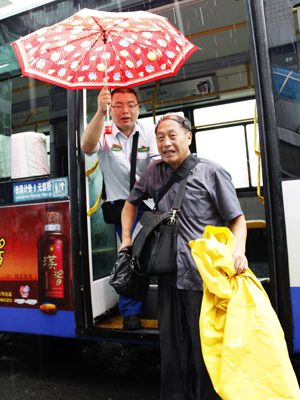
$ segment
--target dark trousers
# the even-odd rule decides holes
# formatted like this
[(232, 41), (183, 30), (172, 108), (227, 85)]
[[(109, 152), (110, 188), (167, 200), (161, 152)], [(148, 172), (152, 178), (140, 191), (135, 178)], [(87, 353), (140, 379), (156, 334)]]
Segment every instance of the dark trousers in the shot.
[(160, 335), (161, 367), (161, 400), (219, 400), (221, 399), (214, 390), (203, 360), (201, 348), (199, 326), (199, 318), (203, 292), (195, 291), (180, 290), (160, 280), (158, 286), (158, 323)]

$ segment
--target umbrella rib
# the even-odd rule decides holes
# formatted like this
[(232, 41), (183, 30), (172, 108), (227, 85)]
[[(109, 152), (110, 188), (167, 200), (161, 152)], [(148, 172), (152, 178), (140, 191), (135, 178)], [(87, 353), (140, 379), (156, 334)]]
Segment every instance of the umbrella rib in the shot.
[[(102, 31), (103, 32), (108, 32), (108, 35), (113, 31), (114, 27), (118, 26), (119, 23), (117, 23), (113, 24), (110, 28), (106, 29), (104, 29), (96, 19), (93, 16), (91, 17), (94, 21), (99, 27)], [(151, 21), (149, 22), (159, 29), (157, 30), (152, 30), (148, 28), (147, 28), (142, 32), (148, 32), (152, 33), (159, 32), (164, 33), (164, 31)], [(132, 29), (127, 29), (127, 28), (122, 31), (115, 32), (118, 34), (122, 32), (126, 32), (137, 33), (136, 30)], [(123, 18), (121, 22), (125, 22), (131, 18), (129, 17), (127, 18)], [(178, 32), (180, 32), (182, 36), (182, 34), (179, 30)]]
[[(92, 16), (92, 18), (94, 21), (99, 27), (101, 31), (101, 38), (106, 45), (107, 45), (107, 39), (110, 32), (108, 30), (108, 35), (106, 36), (105, 37), (106, 29), (103, 28), (95, 18), (95, 17)], [(119, 58), (117, 58), (117, 55), (115, 50), (111, 43), (110, 46), (112, 50), (114, 53), (116, 60), (118, 60), (121, 65), (121, 62)], [(97, 43), (97, 41), (96, 41), (92, 44), (91, 48), (93, 48)], [(108, 79), (107, 77), (108, 71), (106, 71), (106, 75), (107, 81), (106, 79), (106, 84), (108, 84)], [(117, 24), (116, 24), (112, 26), (117, 26)], [(98, 35), (98, 40), (99, 38), (99, 33)], [(106, 64), (106, 69), (107, 67), (107, 62)], [(106, 53), (105, 56), (106, 58)], [(85, 57), (84, 58), (85, 60)], [(122, 69), (123, 71), (123, 68)]]
[[(99, 34), (92, 33), (92, 34), (86, 36), (86, 38), (91, 38), (92, 40), (91, 49), (97, 45), (99, 40)], [(84, 55), (83, 53), (79, 59), (83, 60), (83, 61), (88, 57), (88, 53), (87, 53)], [(76, 76), (78, 75), (78, 71), (80, 71), (80, 64), (78, 64), (79, 66), (78, 68), (74, 69), (74, 72), (76, 72)], [(74, 40), (73, 44), (75, 42)], [(101, 38), (103, 41), (102, 37)]]
[[(119, 24), (115, 24), (107, 30), (103, 28), (100, 24), (95, 18), (96, 17), (91, 17), (94, 21), (99, 27), (101, 31), (101, 37), (104, 43), (105, 43), (105, 39), (108, 39), (109, 35), (113, 32), (113, 28), (117, 26)], [(136, 47), (142, 47), (146, 49), (148, 49), (154, 53), (159, 57), (161, 57), (161, 56), (157, 51), (156, 49), (153, 49), (146, 46), (141, 43), (129, 42), (130, 44)], [(114, 32), (116, 36), (128, 41), (128, 39), (121, 34), (124, 32), (137, 33), (136, 30), (130, 29), (125, 29), (121, 31), (114, 31)], [(111, 49), (114, 53), (116, 59), (122, 66), (122, 62), (120, 58), (118, 57), (114, 47), (111, 42), (110, 44)], [(150, 30), (145, 28), (144, 32), (152, 32), (150, 33), (157, 32), (157, 31)], [(93, 48), (97, 43), (97, 41), (96, 41), (92, 44), (91, 48)], [(122, 22), (126, 21), (131, 18), (127, 18), (122, 20)], [(164, 33), (163, 31), (158, 28), (160, 32)], [(105, 38), (105, 36), (106, 31), (107, 32), (107, 36)], [(104, 41), (102, 35), (104, 33)], [(122, 71), (124, 71), (123, 65), (122, 67)], [(87, 55), (83, 58), (84, 60), (87, 56)], [(107, 42), (110, 43), (109, 39)], [(98, 40), (99, 38), (99, 33), (98, 35)], [(108, 80), (106, 83), (108, 84)], [(93, 34), (89, 35), (92, 36)], [(76, 72), (78, 71), (77, 69)]]

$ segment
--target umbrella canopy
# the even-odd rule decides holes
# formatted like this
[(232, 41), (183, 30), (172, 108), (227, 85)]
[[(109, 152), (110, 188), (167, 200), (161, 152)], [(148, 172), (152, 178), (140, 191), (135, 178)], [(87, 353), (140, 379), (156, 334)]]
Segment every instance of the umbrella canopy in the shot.
[(40, 29), (16, 41), (13, 45), (19, 61), (23, 75), (49, 82), (69, 89), (100, 88), (107, 85), (111, 88), (126, 86), (134, 86), (175, 74), (190, 55), (198, 49), (163, 17), (143, 11), (118, 13), (106, 12), (84, 9), (65, 20), (51, 26)]

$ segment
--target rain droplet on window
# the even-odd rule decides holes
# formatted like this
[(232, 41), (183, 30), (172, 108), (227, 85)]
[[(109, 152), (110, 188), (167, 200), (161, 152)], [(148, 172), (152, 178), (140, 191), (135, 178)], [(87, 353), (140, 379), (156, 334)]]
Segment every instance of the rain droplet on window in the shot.
[(202, 12), (202, 8), (200, 7), (199, 6), (201, 18), (202, 24), (204, 27), (204, 20)]

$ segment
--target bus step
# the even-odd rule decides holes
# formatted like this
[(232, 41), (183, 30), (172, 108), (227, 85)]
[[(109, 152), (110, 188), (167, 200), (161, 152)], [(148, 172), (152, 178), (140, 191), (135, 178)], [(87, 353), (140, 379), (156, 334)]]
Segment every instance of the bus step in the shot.
[[(95, 326), (97, 328), (102, 328), (119, 329), (123, 329), (123, 317), (120, 315), (116, 315), (118, 316), (113, 316), (109, 318), (105, 319), (104, 319), (100, 322), (96, 323)], [(141, 319), (142, 329), (157, 329), (158, 327), (157, 320), (143, 319)]]

